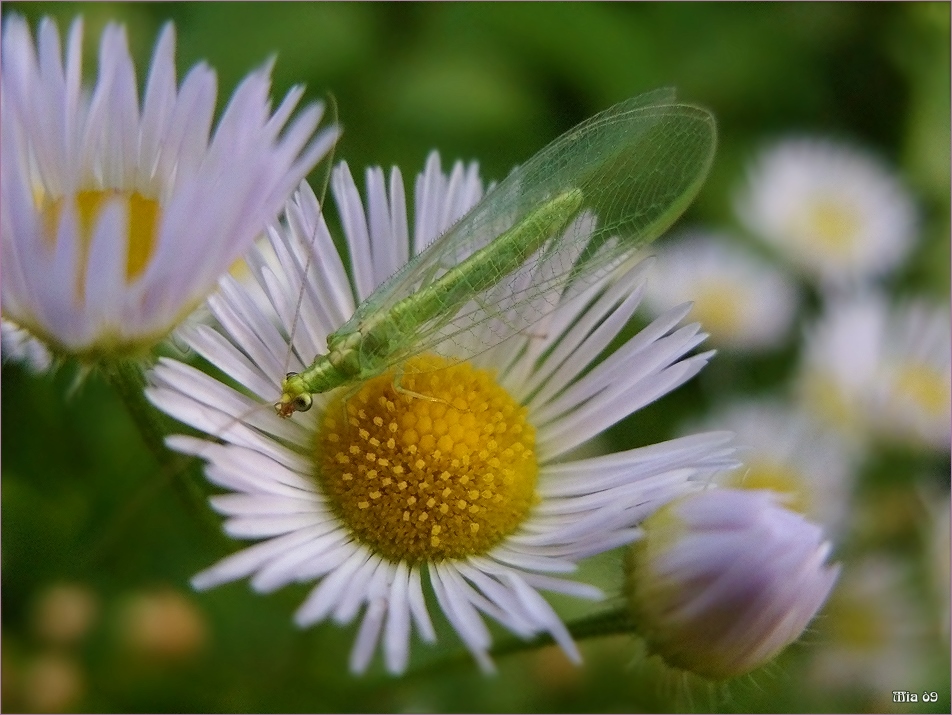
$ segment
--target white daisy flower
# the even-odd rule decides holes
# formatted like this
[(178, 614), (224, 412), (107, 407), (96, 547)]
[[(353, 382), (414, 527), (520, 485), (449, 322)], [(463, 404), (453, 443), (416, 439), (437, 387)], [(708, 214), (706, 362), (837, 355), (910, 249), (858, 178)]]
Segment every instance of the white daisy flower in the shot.
[(805, 404), (852, 439), (860, 442), (873, 434), (889, 441), (930, 447), (936, 449), (948, 449), (952, 433), (950, 422), (950, 321), (948, 308), (916, 299), (890, 309), (882, 295), (870, 293), (845, 299), (833, 300), (827, 305), (827, 313), (807, 334), (807, 345), (799, 382)]
[(123, 27), (109, 24), (102, 35), (97, 83), (89, 89), (82, 85), (82, 23), (77, 19), (69, 31), (64, 62), (58, 29), (50, 19), (41, 20), (35, 46), (24, 18), (5, 17), (2, 39), (2, 182), (2, 316), (61, 356), (74, 356), (85, 362), (143, 355), (206, 298), (219, 278), (276, 216), (290, 193), (337, 139), (336, 126), (314, 135), (322, 114), (321, 105), (310, 105), (291, 119), (304, 88), (293, 88), (275, 112), (269, 108), (270, 64), (252, 73), (240, 85), (211, 133), (216, 97), (216, 74), (201, 62), (176, 86), (174, 27), (167, 25), (158, 40), (140, 105), (136, 76)]
[(823, 139), (795, 138), (781, 141), (764, 151), (750, 169), (746, 185), (737, 199), (737, 213), (749, 230), (770, 244), (808, 275), (826, 285), (840, 285), (884, 275), (901, 264), (913, 246), (918, 221), (912, 199), (890, 169), (877, 158), (862, 150)]
[(840, 570), (826, 562), (832, 548), (819, 527), (779, 505), (778, 496), (773, 492), (712, 488), (672, 501), (642, 523), (645, 536), (630, 548), (627, 564), (627, 595), (634, 620), (649, 649), (672, 666), (713, 679), (733, 678), (763, 665), (798, 638), (826, 600)]
[[(199, 325), (189, 332), (190, 345), (254, 395), (250, 398), (187, 366), (164, 358), (153, 371), (149, 398), (165, 412), (223, 441), (220, 445), (182, 436), (170, 438), (171, 447), (206, 458), (208, 479), (234, 493), (213, 497), (213, 506), (228, 517), (225, 528), (230, 536), (261, 541), (199, 574), (192, 583), (201, 590), (249, 576), (256, 591), (269, 592), (294, 582), (319, 581), (294, 618), (302, 628), (331, 618), (341, 624), (353, 621), (366, 604), (349, 665), (356, 673), (366, 669), (382, 636), (385, 665), (392, 674), (406, 670), (412, 630), (427, 642), (436, 638), (424, 596), (424, 573), (443, 614), (484, 669), (490, 670), (490, 633), (481, 616), (489, 616), (523, 638), (547, 631), (576, 662), (580, 656), (566, 628), (539, 590), (554, 591), (594, 600), (603, 596), (596, 587), (559, 577), (574, 571), (578, 560), (632, 541), (639, 534), (634, 525), (658, 505), (731, 462), (727, 433), (711, 433), (595, 458), (569, 459), (564, 456), (614, 423), (689, 379), (707, 362), (710, 352), (681, 359), (704, 338), (697, 324), (676, 328), (688, 308), (671, 311), (597, 365), (592, 364), (631, 316), (641, 296), (642, 272), (638, 267), (564, 302), (533, 330), (479, 353), (484, 338), (473, 330), (473, 360), (450, 364), (431, 354), (411, 359), (434, 369), (385, 374), (351, 389), (314, 396), (314, 408), (287, 421), (277, 417), (271, 404), (280, 393), (288, 347), (285, 336), (294, 324), (292, 370), (312, 360), (327, 338), (378, 285), (473, 206), (483, 191), (476, 167), (459, 164), (445, 177), (435, 154), (417, 180), (412, 238), (408, 226), (402, 178), (395, 169), (388, 184), (381, 169), (368, 170), (365, 205), (345, 165), (336, 170), (332, 181), (353, 273), (351, 281), (307, 185), (287, 207), (289, 227), (270, 232), (285, 275), (277, 275), (253, 254), (250, 263), (283, 322), (283, 331), (275, 330), (231, 277), (210, 303), (225, 332)], [(307, 282), (296, 321), (299, 282), (309, 255), (315, 275)]]
[(939, 450), (948, 450), (952, 439), (952, 419), (949, 414), (952, 403), (952, 333), (949, 305), (911, 299), (894, 307), (891, 311), (882, 337), (881, 350), (882, 375), (875, 393), (873, 414), (878, 434), (893, 440), (926, 446)]
[(684, 302), (693, 301), (691, 317), (697, 319), (710, 334), (712, 342), (718, 346), (740, 350), (762, 350), (776, 347), (786, 337), (795, 318), (800, 300), (797, 288), (784, 274), (740, 247), (727, 235), (693, 230), (661, 245), (653, 278), (648, 285), (645, 297), (646, 306), (656, 316)]
[(715, 481), (722, 486), (740, 489), (768, 489), (780, 495), (784, 507), (801, 513), (835, 533), (844, 530), (852, 490), (856, 456), (836, 434), (828, 430), (807, 411), (779, 400), (762, 399), (740, 401), (717, 409), (697, 427), (704, 429), (713, 425), (735, 432), (739, 459), (744, 463), (740, 468), (719, 474)]
[(861, 297), (831, 300), (825, 306), (825, 314), (805, 330), (805, 345), (797, 383), (799, 395), (805, 407), (826, 424), (835, 428), (854, 446), (862, 446), (868, 437), (869, 425), (869, 397), (875, 388), (886, 307), (884, 299), (877, 294), (866, 294)]

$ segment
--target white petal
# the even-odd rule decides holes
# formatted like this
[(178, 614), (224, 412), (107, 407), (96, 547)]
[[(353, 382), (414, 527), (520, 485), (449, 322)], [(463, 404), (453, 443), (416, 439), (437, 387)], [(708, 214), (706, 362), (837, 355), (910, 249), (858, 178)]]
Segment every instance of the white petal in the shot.
[(564, 624), (549, 604), (533, 589), (529, 586), (514, 571), (502, 575), (511, 585), (520, 601), (531, 614), (539, 625), (549, 632), (572, 662), (580, 664), (582, 659), (574, 642)]
[(85, 277), (85, 310), (87, 318), (94, 326), (95, 330), (105, 333), (110, 331), (120, 334), (124, 332), (123, 292), (125, 287), (128, 240), (128, 212), (122, 202), (112, 201), (102, 210), (90, 245)]
[(258, 593), (269, 593), (300, 580), (300, 575), (310, 563), (313, 567), (313, 561), (318, 554), (332, 553), (348, 540), (348, 536), (336, 521), (330, 520), (306, 530), (312, 535), (312, 539), (290, 548), (260, 568), (251, 581), (251, 585)]
[(411, 615), (424, 641), (432, 643), (436, 641), (436, 634), (429, 616), (422, 590), (421, 573), (420, 568), (415, 566), (410, 569), (408, 597)]
[(328, 616), (337, 605), (350, 585), (350, 580), (353, 575), (370, 557), (369, 553), (364, 549), (359, 549), (340, 566), (326, 577), (320, 583), (310, 594), (295, 614), (294, 619), (297, 625), (303, 627), (319, 622)]
[(350, 659), (350, 670), (356, 674), (363, 673), (368, 666), (376, 647), (387, 610), (386, 600), (378, 598), (371, 601), (361, 623), (352, 651)]
[(194, 576), (190, 582), (196, 590), (203, 590), (248, 576), (277, 556), (313, 538), (312, 533), (307, 530), (300, 531), (265, 541), (244, 549), (223, 559), (210, 568)]
[(332, 175), (332, 186), (340, 214), (349, 252), (353, 259), (354, 276), (358, 299), (362, 300), (369, 296), (377, 284), (373, 275), (370, 248), (370, 241), (366, 218), (363, 211), (363, 205), (346, 162), (342, 162)]
[(392, 674), (398, 675), (405, 671), (409, 658), (410, 636), (410, 603), (408, 594), (409, 588), (409, 569), (404, 561), (397, 564), (390, 590), (386, 622), (384, 633), (384, 653), (387, 670)]
[(452, 582), (448, 582), (440, 575), (440, 565), (430, 565), (428, 568), (434, 592), (442, 610), (476, 660), (483, 672), (492, 673), (495, 669), (486, 652), (490, 643), (490, 636), (477, 612), (467, 600), (464, 593), (453, 587)]

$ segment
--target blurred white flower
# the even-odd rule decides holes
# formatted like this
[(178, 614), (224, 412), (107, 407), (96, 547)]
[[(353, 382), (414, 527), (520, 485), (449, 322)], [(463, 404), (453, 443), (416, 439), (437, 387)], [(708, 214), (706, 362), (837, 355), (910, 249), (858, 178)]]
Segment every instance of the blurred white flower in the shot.
[(769, 489), (780, 494), (783, 505), (824, 526), (831, 535), (843, 531), (852, 490), (856, 457), (835, 432), (831, 432), (807, 412), (783, 401), (762, 399), (737, 402), (718, 409), (702, 422), (692, 428), (709, 429), (713, 426), (735, 432), (738, 449), (738, 457), (743, 463), (739, 469), (720, 473), (715, 480), (721, 486), (745, 489)]
[(627, 564), (627, 597), (636, 628), (651, 651), (673, 666), (714, 680), (740, 676), (764, 664), (797, 639), (826, 600), (840, 568), (826, 563), (831, 549), (820, 528), (779, 504), (780, 498), (773, 492), (712, 488), (676, 499), (642, 522), (643, 537), (629, 549)]
[(881, 354), (882, 374), (875, 392), (872, 412), (877, 430), (882, 437), (897, 441), (927, 446), (939, 450), (948, 450), (952, 439), (952, 373), (952, 331), (948, 304), (934, 304), (921, 300), (912, 300), (901, 303), (891, 310), (882, 339)]
[(807, 274), (824, 285), (843, 285), (884, 275), (901, 264), (913, 246), (917, 224), (916, 211), (912, 199), (891, 170), (881, 161), (865, 151), (825, 139), (793, 138), (781, 141), (766, 149), (750, 167), (747, 183), (737, 198), (737, 213), (749, 230), (770, 244)]
[(806, 405), (852, 440), (862, 443), (874, 435), (887, 441), (947, 450), (952, 436), (950, 421), (950, 376), (952, 357), (949, 308), (915, 299), (890, 308), (881, 294), (866, 294), (829, 301), (825, 315), (807, 331), (805, 353), (798, 384)]
[(697, 231), (693, 231), (670, 241), (664, 241), (658, 248), (658, 259), (646, 291), (646, 306), (655, 316), (685, 302), (693, 301), (691, 316), (709, 332), (713, 345), (740, 350), (761, 350), (776, 347), (786, 337), (796, 315), (800, 299), (797, 287), (783, 273), (741, 247), (727, 235)]
[[(215, 443), (177, 435), (169, 445), (207, 460), (207, 478), (231, 492), (212, 498), (230, 536), (258, 541), (198, 574), (192, 583), (201, 590), (246, 577), (257, 591), (270, 592), (296, 582), (317, 582), (294, 618), (302, 628), (327, 620), (361, 623), (349, 663), (354, 672), (366, 671), (380, 643), (388, 671), (400, 674), (408, 665), (412, 633), (429, 642), (437, 637), (428, 612), (435, 604), (483, 668), (492, 669), (486, 615), (523, 638), (547, 631), (575, 663), (581, 657), (566, 628), (541, 591), (553, 591), (589, 600), (603, 597), (590, 583), (566, 579), (580, 559), (629, 543), (639, 535), (635, 526), (652, 509), (733, 462), (727, 433), (700, 435), (619, 453), (586, 458), (570, 453), (608, 427), (687, 380), (705, 364), (710, 353), (685, 357), (704, 337), (697, 324), (675, 327), (687, 311), (671, 311), (595, 365), (591, 365), (629, 320), (640, 299), (644, 272), (638, 267), (602, 281), (573, 300), (564, 299), (538, 328), (486, 351), (492, 320), (436, 348), (473, 359), (448, 363), (432, 353), (410, 358), (422, 369), (403, 372), (399, 394), (393, 372), (365, 381), (358, 388), (314, 396), (314, 409), (283, 421), (273, 410), (290, 354), (292, 371), (311, 359), (371, 291), (478, 202), (483, 190), (475, 165), (457, 164), (447, 177), (434, 154), (416, 183), (414, 224), (409, 224), (403, 180), (395, 169), (388, 183), (380, 169), (367, 171), (367, 200), (363, 200), (345, 164), (335, 171), (332, 182), (347, 251), (339, 255), (312, 193), (305, 183), (287, 209), (288, 226), (269, 232), (281, 269), (277, 276), (260, 253), (248, 262), (282, 322), (280, 331), (269, 323), (253, 298), (230, 276), (209, 303), (222, 329), (199, 325), (189, 331), (189, 344), (254, 397), (183, 364), (163, 358), (153, 372), (149, 399), (165, 412), (214, 437)], [(309, 254), (311, 268), (300, 305), (298, 284)]]
[(855, 444), (862, 445), (868, 437), (870, 396), (875, 388), (886, 308), (885, 300), (877, 294), (866, 294), (861, 297), (831, 300), (825, 307), (826, 313), (805, 330), (805, 344), (798, 380), (798, 388), (804, 405), (826, 424), (840, 431), (843, 436)]
[(871, 557), (857, 563), (848, 564), (822, 618), (816, 622), (808, 673), (813, 685), (833, 690), (866, 690), (876, 699), (870, 705), (870, 712), (887, 706), (894, 690), (909, 690), (928, 686), (924, 646), (926, 630), (919, 614), (921, 607), (913, 597), (900, 563), (878, 557)]
[[(201, 62), (176, 86), (174, 28), (167, 24), (157, 42), (141, 104), (124, 28), (110, 23), (102, 34), (97, 82), (90, 89), (82, 86), (82, 22), (71, 24), (64, 61), (58, 29), (49, 18), (40, 22), (35, 45), (26, 21), (16, 15), (4, 18), (2, 41), (2, 98), (0, 129), (3, 156), (0, 192), (2, 203), (2, 317), (12, 323), (5, 336), (19, 336), (18, 329), (43, 342), (58, 357), (72, 356), (88, 363), (144, 355), (205, 299), (220, 277), (277, 215), (285, 199), (337, 139), (336, 126), (315, 135), (323, 108), (311, 104), (291, 120), (304, 88), (293, 88), (273, 114), (269, 106), (270, 64), (252, 73), (240, 84), (211, 134), (216, 102), (215, 72)], [(46, 361), (31, 341), (4, 340), (6, 346), (38, 368)]]

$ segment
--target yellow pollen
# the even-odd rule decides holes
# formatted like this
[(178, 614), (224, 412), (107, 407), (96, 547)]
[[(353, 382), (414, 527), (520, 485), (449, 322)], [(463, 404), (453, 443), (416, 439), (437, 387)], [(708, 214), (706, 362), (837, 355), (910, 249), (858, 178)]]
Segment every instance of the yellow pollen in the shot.
[[(521, 524), (535, 500), (537, 468), (534, 427), (526, 422), (526, 410), (496, 383), (491, 373), (464, 362), (452, 364), (437, 356), (423, 355), (403, 365), (399, 378), (392, 372), (365, 382), (356, 394), (342, 390), (332, 397), (324, 412), (315, 440), (316, 476), (336, 512), (360, 541), (390, 560), (417, 563), (486, 553)], [(350, 463), (347, 454), (364, 456)], [(345, 412), (347, 420), (330, 418)]]
[[(102, 211), (109, 202), (118, 201), (126, 203), (128, 227), (128, 241), (126, 265), (126, 280), (130, 283), (144, 272), (155, 249), (161, 210), (157, 201), (143, 196), (137, 192), (130, 193), (114, 189), (80, 191), (75, 196), (75, 207), (78, 224), (78, 274), (76, 278), (76, 294), (81, 297), (85, 295), (85, 277), (92, 240)], [(39, 193), (35, 200), (40, 211), (46, 242), (51, 248), (55, 248), (65, 198), (53, 198)]]

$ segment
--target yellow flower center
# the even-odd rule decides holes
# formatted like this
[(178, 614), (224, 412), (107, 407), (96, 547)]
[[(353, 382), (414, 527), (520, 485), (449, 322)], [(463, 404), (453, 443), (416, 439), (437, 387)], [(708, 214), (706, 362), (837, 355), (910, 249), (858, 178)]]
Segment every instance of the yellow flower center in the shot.
[(403, 367), (363, 383), (356, 394), (342, 390), (330, 400), (320, 421), (315, 448), (318, 480), (341, 518), (358, 538), (377, 553), (394, 561), (416, 562), (465, 557), (486, 552), (519, 526), (536, 500), (535, 485), (538, 472), (534, 429), (526, 420), (527, 410), (497, 384), (492, 374), (466, 363), (453, 364), (432, 354), (412, 359)]
[(809, 514), (811, 504), (810, 495), (805, 488), (804, 478), (793, 470), (781, 464), (762, 460), (751, 459), (746, 471), (740, 470), (734, 473), (726, 486), (742, 489), (755, 490), (767, 489), (782, 494), (786, 497), (783, 502), (785, 507), (803, 514)]
[(845, 257), (851, 254), (858, 235), (859, 221), (854, 212), (840, 203), (821, 199), (814, 204), (808, 214), (806, 221), (808, 234), (817, 245), (834, 255)]
[(899, 397), (908, 400), (930, 417), (938, 417), (946, 414), (949, 408), (950, 398), (950, 383), (949, 376), (926, 364), (909, 364), (901, 367), (896, 371), (894, 381), (895, 391)]
[[(137, 192), (128, 193), (119, 189), (79, 191), (74, 197), (79, 227), (79, 259), (77, 263), (77, 296), (82, 297), (85, 292), (85, 279), (90, 248), (97, 223), (102, 210), (108, 201), (123, 201), (127, 202), (128, 224), (128, 248), (126, 266), (126, 282), (131, 282), (143, 273), (154, 251), (157, 240), (157, 231), (161, 210), (157, 201), (143, 196)], [(40, 193), (37, 198), (37, 205), (41, 212), (46, 239), (50, 247), (55, 247), (64, 201), (63, 197), (53, 199)]]
[(842, 388), (836, 378), (819, 370), (815, 370), (805, 378), (803, 386), (803, 396), (805, 401), (820, 418), (847, 434), (857, 434), (862, 431), (866, 417), (854, 397)]
[[(145, 273), (155, 254), (162, 211), (159, 202), (138, 192), (120, 189), (84, 190), (65, 196), (50, 195), (42, 186), (34, 185), (33, 200), (39, 216), (43, 240), (50, 252), (56, 250), (64, 211), (68, 208), (74, 214), (76, 239), (73, 283), (69, 286), (72, 291), (77, 311), (81, 316), (87, 301), (89, 263), (94, 237), (105, 209), (117, 202), (124, 208), (126, 219), (119, 236), (107, 237), (111, 241), (126, 241), (126, 245), (115, 243), (101, 247), (109, 250), (125, 253), (124, 278), (130, 285)], [(60, 336), (49, 331), (46, 323), (29, 315), (3, 316), (15, 321), (57, 353), (61, 353), (86, 363), (95, 364), (117, 360), (140, 359), (196, 306), (194, 302), (183, 306), (179, 314), (162, 326), (136, 332), (138, 325), (103, 324), (98, 333), (83, 344), (63, 343)]]
[(699, 322), (716, 337), (722, 338), (729, 338), (737, 334), (740, 330), (741, 314), (742, 309), (739, 298), (735, 290), (731, 286), (721, 283), (712, 282), (698, 288), (692, 313), (692, 317)]

